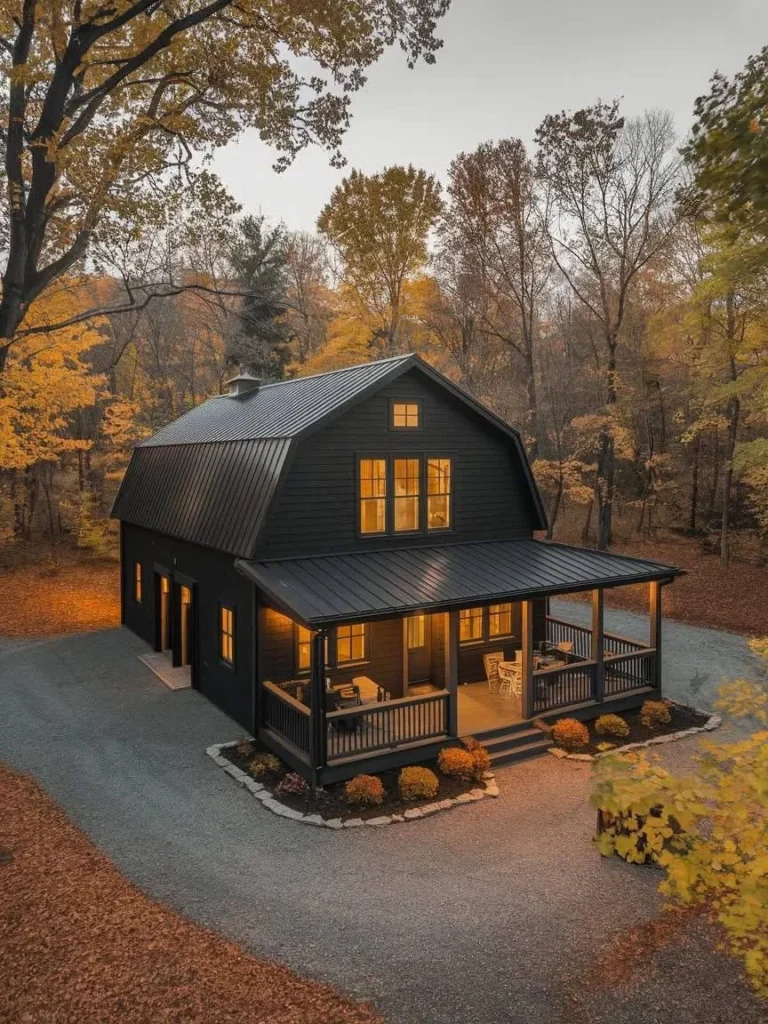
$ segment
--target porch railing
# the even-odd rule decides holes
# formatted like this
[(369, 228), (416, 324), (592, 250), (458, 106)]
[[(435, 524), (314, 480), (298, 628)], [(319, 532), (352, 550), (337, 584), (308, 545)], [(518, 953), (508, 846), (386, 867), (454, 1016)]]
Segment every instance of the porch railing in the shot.
[(591, 656), (591, 629), (563, 620), (547, 617), (546, 624), (546, 638), (549, 643), (555, 645), (562, 643), (572, 643), (574, 655), (588, 660)]
[(595, 677), (596, 663), (591, 661), (580, 661), (564, 667), (558, 666), (533, 672), (534, 701), (534, 713), (538, 714), (561, 707), (593, 700), (595, 693)]
[(361, 707), (339, 710), (327, 713), (327, 762), (385, 749), (392, 749), (408, 744), (448, 735), (448, 692), (443, 690), (420, 696), (374, 703)]
[(606, 655), (604, 659), (604, 696), (611, 696), (631, 691), (643, 687), (653, 685), (654, 677), (654, 664), (656, 656), (655, 648), (640, 648), (627, 655)]
[(606, 632), (604, 634), (604, 654), (607, 658), (611, 654), (631, 654), (639, 651), (648, 650), (645, 644), (623, 637)]
[(264, 723), (267, 728), (289, 742), (305, 754), (310, 755), (311, 710), (271, 682), (265, 681), (262, 686)]

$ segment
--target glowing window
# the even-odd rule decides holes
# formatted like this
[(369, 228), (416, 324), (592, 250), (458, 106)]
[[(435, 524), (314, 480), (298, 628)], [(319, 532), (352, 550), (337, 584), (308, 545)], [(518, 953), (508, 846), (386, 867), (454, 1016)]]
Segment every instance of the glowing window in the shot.
[(427, 529), (442, 529), (449, 528), (451, 524), (451, 504), (452, 468), (450, 459), (430, 458), (427, 462)]
[(418, 649), (425, 647), (425, 631), (426, 617), (423, 613), (407, 617), (407, 644), (409, 649)]
[(481, 640), (483, 636), (483, 612), (482, 608), (473, 608), (459, 611), (459, 626), (460, 642), (469, 642)]
[(140, 562), (134, 562), (134, 598), (136, 602), (141, 603), (142, 599), (142, 567)]
[(509, 603), (489, 605), (489, 637), (502, 636), (506, 636), (512, 634), (512, 605)]
[(415, 428), (419, 427), (419, 402), (394, 402), (392, 405), (392, 426), (395, 428)]
[(309, 630), (301, 626), (297, 626), (297, 667), (301, 671), (310, 669), (311, 655), (311, 644), (312, 634)]
[(366, 656), (366, 628), (364, 624), (356, 624), (337, 627), (337, 664), (341, 664), (365, 660)]
[(419, 458), (394, 459), (394, 528), (396, 532), (415, 531), (419, 529), (420, 484), (421, 469)]
[(361, 459), (359, 466), (360, 509), (360, 533), (365, 534), (373, 534), (386, 532), (386, 495), (387, 491), (386, 468), (386, 459)]
[(232, 666), (234, 663), (234, 610), (225, 606), (220, 606), (220, 654), (222, 659)]

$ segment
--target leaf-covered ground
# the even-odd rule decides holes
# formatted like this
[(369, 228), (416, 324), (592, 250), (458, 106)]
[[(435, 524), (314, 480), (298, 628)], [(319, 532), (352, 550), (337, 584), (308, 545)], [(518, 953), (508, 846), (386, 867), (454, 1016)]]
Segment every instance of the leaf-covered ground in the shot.
[(41, 565), (26, 565), (0, 569), (2, 584), (0, 588), (0, 635), (17, 638), (58, 635), (63, 633), (110, 628), (120, 624), (119, 567), (115, 561), (78, 559), (73, 562), (55, 566)]
[(41, 1022), (48, 1024), (160, 1024), (370, 1024), (380, 1019), (327, 986), (300, 978), (286, 968), (254, 958), (234, 944), (190, 922), (144, 895), (118, 873), (112, 862), (78, 831), (31, 779), (0, 766), (0, 1023)]

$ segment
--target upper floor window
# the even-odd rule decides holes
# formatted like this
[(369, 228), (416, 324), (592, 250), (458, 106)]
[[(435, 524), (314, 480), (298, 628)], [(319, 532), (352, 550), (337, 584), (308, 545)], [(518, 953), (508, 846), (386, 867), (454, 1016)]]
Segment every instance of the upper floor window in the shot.
[(336, 661), (338, 665), (366, 660), (367, 654), (367, 629), (365, 624), (354, 624), (337, 627), (336, 640)]
[(418, 428), (420, 425), (420, 403), (416, 401), (408, 402), (392, 402), (391, 407), (392, 427), (397, 429), (408, 428)]
[(387, 463), (385, 459), (361, 459), (359, 467), (360, 497), (360, 533), (365, 534), (374, 534), (386, 532)]
[(489, 605), (488, 612), (489, 627), (488, 629), (489, 637), (508, 636), (512, 634), (512, 607), (511, 603), (506, 603), (502, 604)]
[(420, 524), (420, 504), (421, 460), (417, 458), (394, 459), (394, 528), (395, 532), (418, 531)]
[(462, 643), (483, 640), (483, 610), (481, 606), (477, 608), (460, 610), (459, 617), (459, 638)]
[(222, 659), (230, 665), (234, 665), (234, 610), (228, 606), (220, 605), (220, 655)]
[(445, 529), (451, 526), (451, 517), (452, 468), (450, 459), (438, 458), (428, 458), (427, 463), (427, 529)]
[(141, 603), (142, 599), (142, 567), (140, 562), (136, 561), (134, 564), (134, 598), (137, 603)]

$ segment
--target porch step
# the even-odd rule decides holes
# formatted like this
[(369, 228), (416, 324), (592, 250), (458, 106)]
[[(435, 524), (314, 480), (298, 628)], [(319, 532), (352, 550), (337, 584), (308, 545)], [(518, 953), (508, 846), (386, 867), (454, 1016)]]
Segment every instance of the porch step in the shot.
[(476, 734), (476, 738), (488, 749), (492, 765), (498, 765), (538, 755), (545, 752), (552, 744), (551, 740), (548, 735), (537, 728), (526, 724), (523, 724)]

